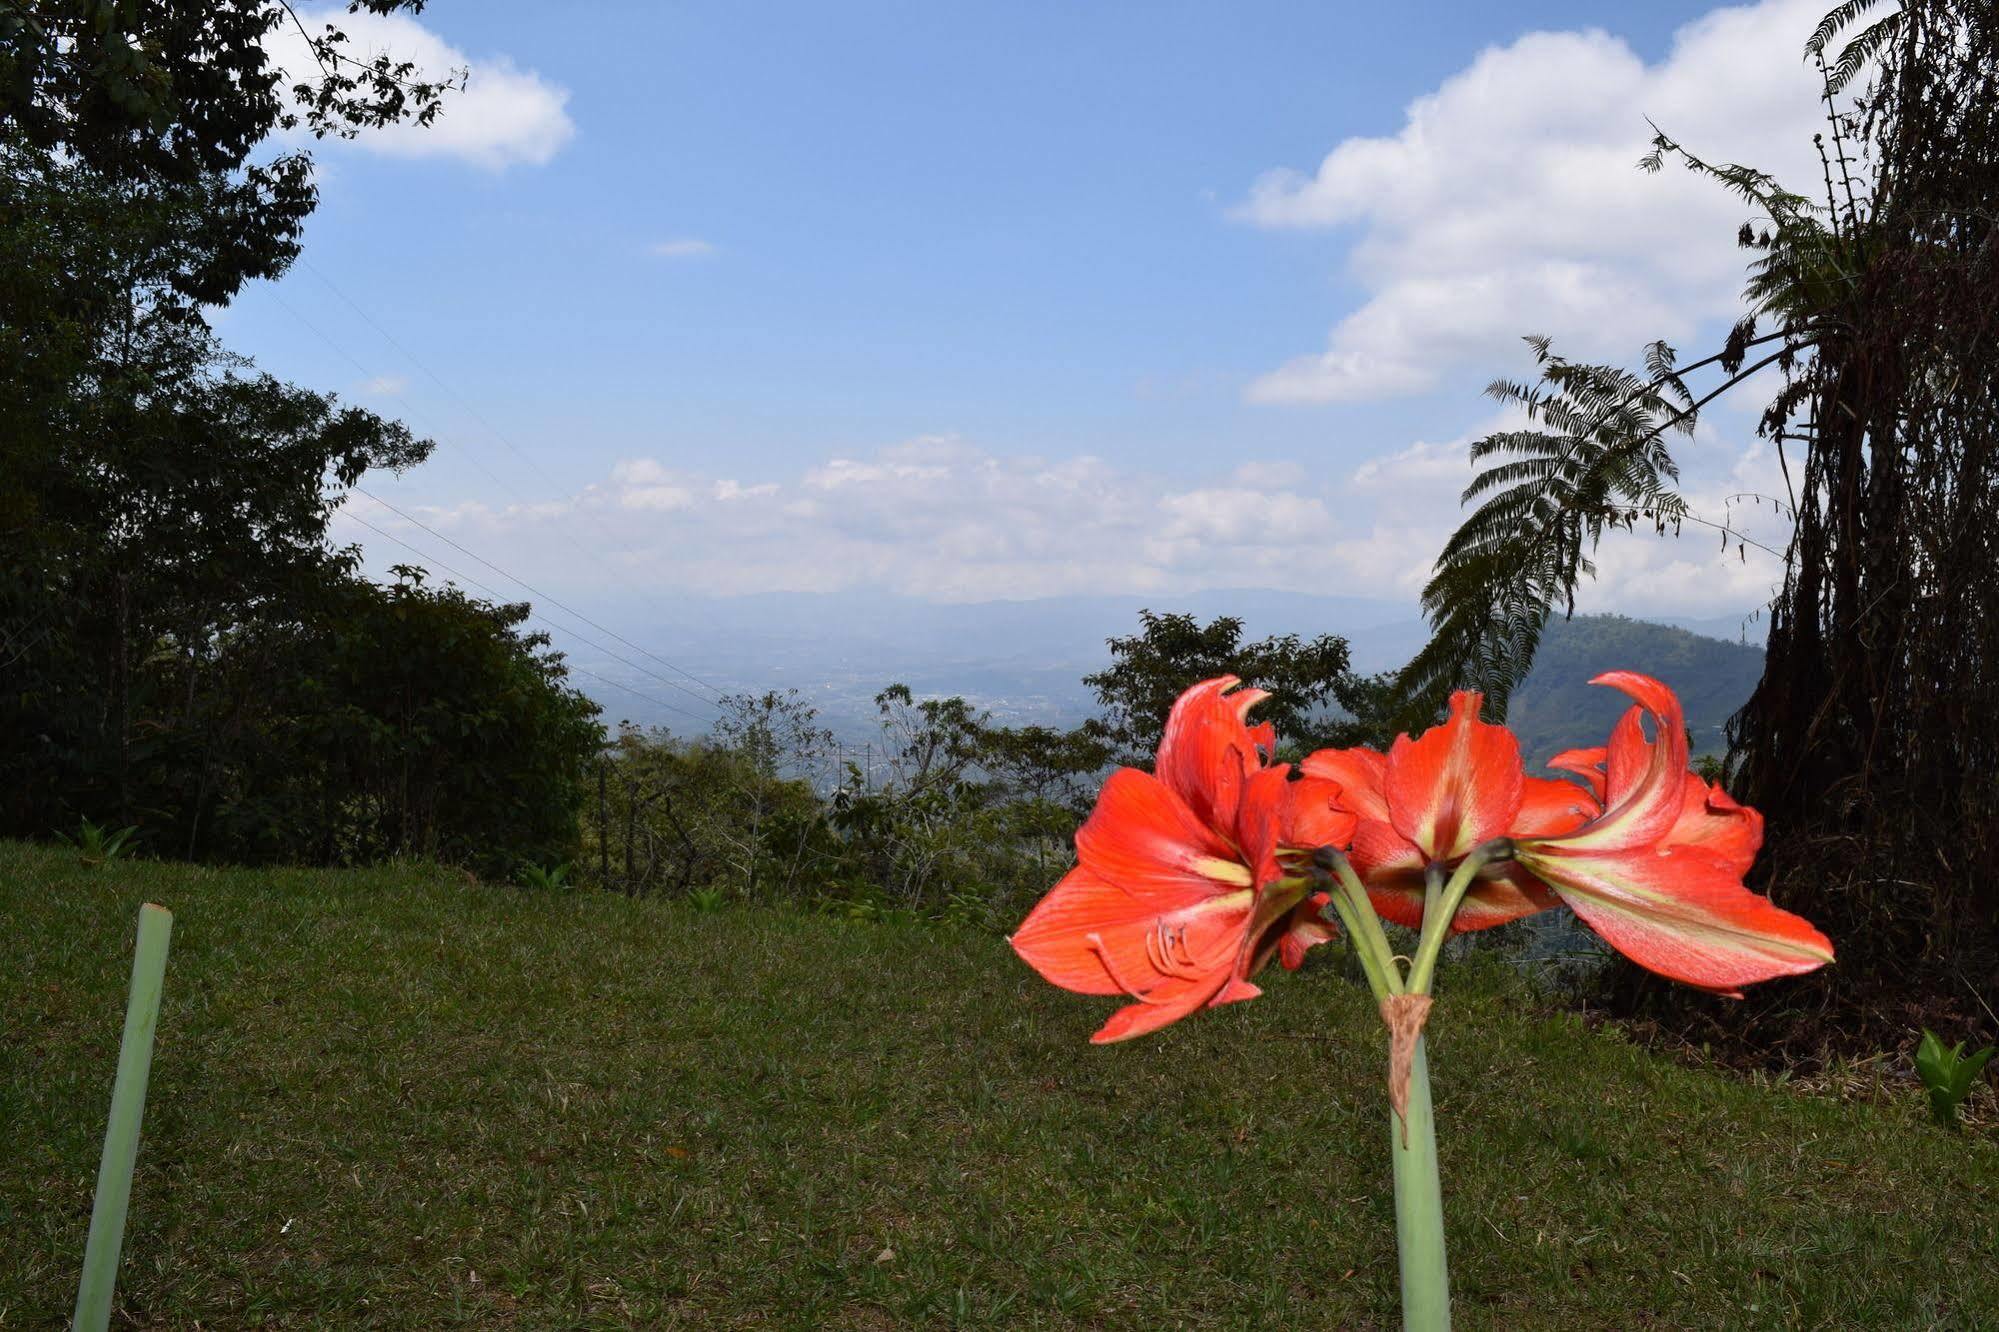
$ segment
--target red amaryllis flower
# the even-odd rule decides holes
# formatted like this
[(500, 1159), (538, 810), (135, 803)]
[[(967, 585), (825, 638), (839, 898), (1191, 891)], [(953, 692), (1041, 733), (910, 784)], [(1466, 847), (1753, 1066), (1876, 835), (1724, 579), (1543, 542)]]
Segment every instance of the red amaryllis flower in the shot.
[[(1552, 888), (1592, 929), (1634, 962), (1677, 981), (1738, 998), (1741, 986), (1783, 975), (1805, 973), (1834, 959), (1831, 943), (1810, 923), (1744, 887), (1741, 880), (1761, 844), (1761, 817), (1688, 771), (1683, 713), (1676, 695), (1660, 681), (1632, 672), (1610, 672), (1591, 681), (1620, 689), (1635, 700), (1603, 751), (1572, 751), (1557, 758), (1558, 765), (1584, 775), (1601, 796), (1602, 812), (1582, 826), (1552, 835), (1515, 834), (1515, 860)], [(1642, 719), (1650, 714), (1654, 735), (1647, 740)]]
[(1234, 689), (1240, 680), (1229, 675), (1195, 685), (1171, 709), (1153, 773), (1125, 767), (1112, 775), (1076, 839), (1079, 863), (1034, 909), (1009, 940), (1018, 954), (1050, 982), (1086, 994), (1126, 994), (1138, 1001), (1116, 1012), (1091, 1039), (1102, 1044), (1151, 1032), (1199, 1009), (1255, 997), (1261, 991), (1248, 979), (1274, 954), (1294, 968), (1308, 948), (1333, 936), (1302, 880), (1285, 876), (1285, 863), (1324, 845), (1346, 845), (1356, 820), (1336, 806), (1338, 786), (1319, 778), (1292, 779), (1288, 766), (1268, 761), (1276, 739), (1270, 726), (1249, 727), (1245, 715), (1266, 693)]
[[(1367, 748), (1318, 751), (1300, 763), (1304, 772), (1339, 784), (1341, 804), (1359, 817), (1349, 858), (1380, 916), (1413, 929), (1422, 925), (1427, 869), (1433, 864), (1452, 871), (1476, 846), (1501, 836), (1560, 833), (1579, 827), (1598, 812), (1598, 803), (1573, 782), (1525, 775), (1517, 740), (1507, 728), (1479, 720), (1482, 694), (1461, 691), (1452, 695), (1448, 720), (1415, 739), (1401, 735), (1386, 756)], [(1455, 931), (1486, 929), (1555, 905), (1549, 890), (1518, 865), (1502, 862), (1485, 866), (1451, 922)]]

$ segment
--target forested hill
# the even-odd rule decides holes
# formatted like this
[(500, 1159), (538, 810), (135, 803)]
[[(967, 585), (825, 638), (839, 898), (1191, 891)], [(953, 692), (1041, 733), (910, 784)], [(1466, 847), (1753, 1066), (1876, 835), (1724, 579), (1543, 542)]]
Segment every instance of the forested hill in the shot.
[(1600, 744), (1629, 701), (1616, 691), (1588, 684), (1591, 676), (1623, 667), (1655, 676), (1675, 688), (1684, 704), (1695, 753), (1719, 753), (1726, 748), (1722, 730), (1727, 718), (1749, 698), (1763, 669), (1763, 653), (1759, 645), (1727, 642), (1675, 628), (1613, 615), (1597, 615), (1550, 621), (1529, 674), (1511, 699), (1507, 720), (1520, 737), (1525, 756), (1535, 764), (1566, 748)]

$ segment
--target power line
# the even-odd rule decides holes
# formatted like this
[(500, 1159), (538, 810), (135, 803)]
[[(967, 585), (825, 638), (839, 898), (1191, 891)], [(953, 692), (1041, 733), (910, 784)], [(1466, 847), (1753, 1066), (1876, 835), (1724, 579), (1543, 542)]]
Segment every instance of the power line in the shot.
[(515, 445), (468, 400), (397, 339), (361, 305), (340, 288), (321, 270), (301, 255), (298, 261), (401, 354), (448, 394), (472, 417), (507, 448), (526, 463), (553, 489), (560, 491), (562, 486), (528, 454)]
[[(346, 513), (345, 517), (395, 543), (444, 572), (484, 592), (500, 603), (506, 602), (505, 596), (483, 583), (464, 574), (409, 543), (362, 518), (358, 514)], [(565, 661), (565, 668), (625, 691), (654, 704), (698, 721), (709, 720), (676, 704), (654, 696)], [(555, 623), (543, 615), (530, 610), (530, 617), (574, 637), (583, 643), (654, 679), (660, 678), (570, 628)]]
[[(400, 538), (353, 513), (345, 513), (346, 518), (395, 543), (449, 575), (485, 593), (503, 604), (506, 597), (489, 586), (454, 569)], [(564, 662), (565, 669), (622, 690), (655, 705), (702, 722), (710, 720), (668, 700), (661, 699), (572, 663)], [(573, 636), (585, 644), (642, 673), (656, 679), (660, 678), (573, 630), (549, 620), (544, 616), (531, 611), (529, 616)]]
[[(295, 319), (351, 365), (368, 381), (378, 378), (373, 371), (312, 321), (300, 312), (274, 286), (269, 293)], [(505, 489), (524, 504), (528, 502), (523, 496), (496, 473), (492, 471), (476, 453), (469, 449), (463, 449), (477, 468), (497, 486)], [(398, 390), (390, 390), (390, 395), (398, 399), (407, 415), (416, 416), (415, 406)], [(442, 433), (425, 430), (425, 434), (436, 435)]]
[[(455, 401), (490, 435), (531, 468), (554, 493), (560, 494), (564, 487), (527, 452), (519, 447), (468, 399), (399, 340), (361, 304), (343, 290), (323, 270), (301, 255), (299, 262), (397, 351)], [(557, 528), (560, 535), (587, 558), (590, 554), (567, 528)], [(667, 663), (676, 673), (718, 692), (714, 686), (679, 667)], [(656, 609), (666, 612), (667, 608), (643, 588), (637, 588), (638, 595)], [(520, 498), (519, 493), (494, 476), (496, 482)]]
[[(719, 698), (723, 691), (716, 686), (653, 652), (634, 644), (600, 625), (596, 625), (580, 614), (563, 605), (568, 613), (610, 635), (634, 650), (641, 653), (682, 677)], [(272, 294), (281, 306), (304, 326), (350, 363), (365, 377), (371, 379), (375, 378), (374, 372), (300, 312), (273, 288)], [(533, 589), (521, 579), (509, 573), (441, 534), (429, 528), (414, 518), (366, 491), (360, 492), (413, 523), (452, 545), (466, 554), (525, 588), (529, 588), (531, 593), (561, 607), (559, 602)], [(530, 463), (549, 485), (559, 490), (559, 485), (502, 435), (447, 384), (421, 363), (416, 362), (421, 368), (463, 404), (474, 417), (514, 452)], [(526, 507), (530, 502), (518, 490), (488, 467), (475, 451), (462, 445), (460, 450), (467, 454), (482, 473)], [(313, 268), (314, 273), (332, 290), (351, 306), (393, 345), (415, 362), (415, 357), (374, 320), (358, 305), (332, 285), (330, 280)], [(594, 558), (566, 528), (558, 527), (557, 531), (581, 554), (588, 558)], [(714, 701), (669, 680), (661, 681), (707, 704)], [(391, 395), (397, 398), (406, 409), (415, 406), (398, 390), (391, 390)]]
[[(553, 606), (629, 648), (672, 669), (676, 669), (668, 662), (543, 592), (418, 519), (356, 484), (351, 489), (407, 521), (526, 590), (529, 594)], [(592, 644), (608, 655), (670, 687), (710, 706), (719, 701), (719, 695), (715, 698), (705, 697), (679, 683), (622, 658), (600, 644)], [(398, 542), (408, 549), (415, 549), (406, 543)], [(577, 631), (564, 629), (572, 634)]]

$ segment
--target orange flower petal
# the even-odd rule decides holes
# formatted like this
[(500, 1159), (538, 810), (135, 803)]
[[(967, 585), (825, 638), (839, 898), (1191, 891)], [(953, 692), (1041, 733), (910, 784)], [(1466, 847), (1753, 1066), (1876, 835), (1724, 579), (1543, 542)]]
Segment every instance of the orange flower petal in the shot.
[(1128, 767), (1111, 774), (1092, 813), (1076, 836), (1079, 861), (1096, 875), (1157, 910), (1190, 905), (1216, 893), (1251, 886), (1251, 875), (1235, 848), (1199, 818), (1160, 779)]
[(1191, 987), (1203, 1001), (1226, 985), (1239, 958), (1254, 906), (1254, 895), (1246, 888), (1164, 912), (1139, 900), (1081, 867), (1071, 872), (1044, 898), (1008, 941), (1019, 956), (1050, 982), (1079, 993), (1130, 994), (1155, 1004), (1172, 1000)]
[(1308, 775), (1288, 782), (1280, 823), (1280, 845), (1287, 850), (1306, 852), (1329, 846), (1344, 849), (1349, 845), (1358, 825), (1358, 818), (1344, 806), (1341, 789), (1335, 782)]
[[(1468, 891), (1452, 921), (1453, 934), (1492, 928), (1555, 906), (1558, 901), (1547, 888), (1517, 864), (1487, 867)], [(1419, 851), (1403, 842), (1406, 852), (1399, 860), (1376, 860), (1362, 878), (1375, 911), (1386, 921), (1414, 930), (1422, 929), (1427, 888), (1425, 868)], [(1371, 829), (1387, 828), (1383, 825), (1363, 825), (1355, 844), (1358, 852)], [(1400, 838), (1389, 828), (1388, 837)]]
[(1280, 963), (1285, 970), (1295, 971), (1302, 965), (1306, 952), (1312, 947), (1328, 942), (1337, 937), (1337, 929), (1323, 916), (1330, 899), (1328, 893), (1320, 892), (1311, 895), (1293, 911), (1287, 930), (1281, 938), (1278, 947)]
[(1431, 860), (1458, 860), (1481, 842), (1507, 834), (1520, 807), (1524, 777), (1517, 739), (1505, 728), (1478, 719), (1482, 695), (1461, 690), (1452, 695), (1449, 720), (1415, 739), (1399, 736), (1387, 758), (1384, 788), (1392, 824)]
[(1625, 798), (1645, 775), (1651, 766), (1653, 755), (1652, 745), (1645, 734), (1643, 723), (1645, 709), (1635, 706), (1626, 710), (1614, 726), (1605, 751), (1605, 804), (1611, 804)]
[(1289, 765), (1278, 765), (1252, 773), (1244, 789), (1237, 820), (1237, 843), (1255, 872), (1254, 882), (1261, 887), (1283, 876), (1279, 855), (1303, 854), (1324, 846), (1347, 847), (1357, 822), (1352, 814), (1338, 807), (1340, 791), (1336, 783), (1306, 776), (1291, 781)]
[(1349, 858), (1377, 913), (1384, 919), (1411, 929), (1420, 929), (1425, 891), (1425, 871), (1427, 862), (1421, 850), (1387, 822), (1362, 819), (1353, 834)]
[(1560, 899), (1533, 875), (1517, 864), (1490, 867), (1484, 871), (1467, 894), (1452, 921), (1452, 933), (1464, 933), (1493, 928), (1554, 907)]
[(1727, 861), (1695, 845), (1576, 853), (1560, 843), (1522, 847), (1520, 861), (1551, 886), (1587, 925), (1632, 961), (1670, 979), (1739, 998), (1740, 987), (1775, 977), (1808, 972), (1834, 959), (1832, 945), (1815, 926), (1741, 885), (1739, 873)]
[(1565, 780), (1526, 776), (1524, 780), (1522, 802), (1510, 832), (1514, 837), (1555, 835), (1579, 828), (1601, 812), (1601, 804), (1575, 783)]
[[(1263, 690), (1245, 689), (1230, 691), (1241, 682), (1234, 676), (1222, 676), (1195, 684), (1177, 699), (1167, 718), (1154, 770), (1158, 777), (1210, 828), (1225, 830), (1233, 828), (1242, 788), (1249, 775), (1262, 765), (1258, 756), (1259, 738), (1245, 723), (1247, 711), (1269, 695)], [(1275, 743), (1266, 726), (1258, 731)]]
[(1090, 935), (1115, 937), (1126, 929), (1150, 930), (1157, 922), (1160, 912), (1137, 901), (1121, 889), (1079, 866), (1066, 875), (1036, 906), (1008, 941), (1019, 956), (1051, 983), (1082, 994), (1113, 994), (1127, 992), (1112, 976), (1101, 949), (1090, 942)]
[(1583, 777), (1590, 791), (1601, 807), (1606, 797), (1607, 779), (1606, 775), (1607, 749), (1603, 747), (1573, 749), (1562, 752), (1550, 759), (1547, 766), (1556, 769), (1575, 773)]
[(1170, 1001), (1136, 1003), (1117, 1010), (1105, 1024), (1089, 1038), (1092, 1044), (1114, 1043), (1151, 1033), (1195, 1012), (1207, 1004), (1212, 995), (1189, 989), (1175, 995)]
[(1686, 775), (1681, 813), (1665, 840), (1668, 845), (1700, 846), (1730, 865), (1740, 874), (1747, 872), (1761, 846), (1763, 837), (1763, 819), (1759, 812), (1736, 802), (1718, 783), (1712, 786), (1691, 771)]
[[(1561, 838), (1565, 848), (1603, 852), (1654, 846), (1664, 838), (1680, 816), (1688, 755), (1683, 713), (1676, 695), (1664, 683), (1634, 672), (1617, 671), (1597, 676), (1592, 682), (1622, 689), (1639, 705), (1625, 714), (1613, 732), (1607, 754), (1605, 808), (1600, 816)], [(1649, 742), (1644, 738), (1640, 711), (1651, 712), (1656, 733)]]
[(1389, 821), (1390, 815), (1384, 789), (1387, 758), (1380, 753), (1369, 748), (1352, 748), (1341, 750), (1326, 749), (1317, 751), (1301, 761), (1300, 768), (1308, 776), (1330, 780), (1341, 788), (1340, 804), (1364, 820)]

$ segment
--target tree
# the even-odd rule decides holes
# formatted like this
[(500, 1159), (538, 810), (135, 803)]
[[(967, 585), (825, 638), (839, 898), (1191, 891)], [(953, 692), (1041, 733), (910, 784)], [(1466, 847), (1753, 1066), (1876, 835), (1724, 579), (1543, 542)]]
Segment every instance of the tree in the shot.
[(1345, 640), (1330, 634), (1306, 640), (1292, 633), (1244, 643), (1240, 618), (1221, 616), (1203, 626), (1191, 614), (1142, 612), (1140, 633), (1109, 639), (1113, 665), (1084, 678), (1104, 707), (1103, 733), (1125, 762), (1150, 763), (1172, 704), (1183, 690), (1200, 680), (1231, 673), (1272, 695), (1259, 708), (1258, 717), (1274, 723), (1281, 739), (1302, 745), (1327, 727), (1324, 706), (1359, 701)]
[[(200, 261), (190, 264), (181, 294), (193, 303), (224, 304), (248, 278), (277, 276), (296, 255), (302, 222), (316, 203), (309, 153), (296, 149), (256, 163), (251, 154), (275, 131), (303, 126), (316, 136), (343, 135), (407, 119), (427, 125), (441, 112), (444, 95), (463, 75), (435, 79), (385, 54), (361, 61), (348, 53), (348, 36), (333, 22), (311, 33), (288, 0), (119, 0), (0, 0), (0, 117), (24, 148), (76, 164), (142, 201), (169, 201), (195, 191), (207, 197)], [(283, 71), (272, 64), (266, 40), (283, 24), (297, 28), (316, 64), (312, 71)], [(420, 13), (427, 0), (349, 0), (347, 13)]]
[(977, 762), (1015, 799), (1067, 814), (1070, 828), (1087, 813), (1097, 794), (1096, 780), (1113, 761), (1114, 746), (1101, 726), (1086, 724), (1066, 731), (1037, 724), (1014, 728), (990, 727), (980, 736)]
[[(355, 577), (356, 553), (328, 541), (330, 515), (368, 469), (411, 467), (431, 450), (400, 424), (258, 373), (215, 341), (203, 314), (252, 279), (283, 273), (314, 198), (304, 151), (260, 162), (251, 155), (272, 131), (304, 125), (319, 136), (437, 115), (445, 87), (390, 59), (353, 60), (336, 24), (311, 35), (285, 0), (222, 0), (206, 6), (155, 1), (0, 0), (0, 833), (36, 835), (89, 814), (142, 824), (154, 850), (204, 859), (341, 861), (420, 853), (507, 874), (522, 860), (548, 865), (574, 850), (583, 765), (602, 741), (593, 706), (571, 689), (544, 636), (519, 631), (529, 611), (426, 588), (413, 568), (385, 589)], [(319, 72), (286, 88), (264, 45), (280, 22), (300, 27)], [(348, 12), (418, 12), (423, 0), (355, 0)]]
[[(1791, 904), (1821, 923), (1840, 944), (1841, 966), (1808, 983), (1858, 1001), (1870, 987), (1892, 987), (1899, 1001), (1938, 1002), (1966, 976), (1999, 976), (1999, 880), (1989, 869), (1999, 840), (1999, 735), (1977, 722), (1999, 702), (1999, 371), (1999, 10), (1973, 0), (1913, 0), (1878, 18), (1872, 0), (1849, 0), (1829, 13), (1806, 47), (1821, 62), (1864, 19), (1826, 72), (1829, 133), (1820, 136), (1825, 198), (1809, 201), (1748, 167), (1715, 167), (1660, 133), (1646, 167), (1677, 161), (1738, 194), (1762, 216), (1738, 237), (1753, 254), (1745, 315), (1716, 354), (1683, 369), (1656, 347), (1643, 375), (1552, 361), (1537, 388), (1498, 387), (1555, 428), (1480, 442), (1474, 459), (1510, 458), (1480, 474), (1466, 500), (1488, 497), (1449, 544), (1425, 599), (1439, 636), (1403, 676), (1411, 695), (1432, 697), (1458, 683), (1503, 692), (1527, 670), (1541, 623), (1591, 571), (1584, 555), (1606, 529), (1647, 520), (1660, 529), (1699, 520), (1674, 493), (1664, 434), (1759, 369), (1774, 365), (1783, 383), (1759, 423), (1787, 469), (1782, 508), (1792, 519), (1761, 684), (1729, 728), (1734, 792), (1769, 815), (1768, 872)], [(1878, 63), (1878, 75), (1846, 111), (1833, 96)], [(1683, 376), (1713, 364), (1723, 381), (1696, 394)]]
[[(549, 651), (548, 635), (521, 631), (530, 607), (485, 603), (452, 587), (427, 588), (421, 570), (399, 566), (389, 587), (349, 581), (322, 617), (287, 636), (277, 671), (277, 742), (259, 747), (262, 756), (296, 754), (305, 770), (320, 769), (319, 783), (300, 783), (321, 845), (318, 860), (365, 861), (391, 856), (420, 856), (466, 865), (494, 878), (510, 878), (522, 864), (549, 866), (572, 860), (578, 849), (578, 817), (602, 738), (597, 705), (568, 685), (562, 655)], [(266, 768), (261, 781), (281, 788), (285, 777)], [(242, 797), (257, 800), (260, 783), (247, 782)]]
[(720, 699), (720, 714), (712, 731), (717, 744), (742, 754), (755, 770), (767, 779), (794, 777), (812, 768), (834, 745), (832, 733), (818, 724), (818, 711), (794, 687), (781, 692), (730, 694)]
[(764, 870), (781, 865), (787, 886), (797, 876), (819, 815), (806, 776), (835, 745), (833, 734), (819, 725), (817, 710), (795, 690), (727, 695), (720, 700), (721, 713), (711, 733), (716, 746), (732, 754), (741, 767), (741, 778), (734, 785), (735, 804), (740, 816), (723, 830), (745, 894), (753, 897), (765, 883)]
[(206, 245), (198, 188), (174, 201), (142, 200), (94, 170), (0, 136), (0, 211), (21, 225), (0, 228), (0, 573), (0, 635), (12, 645), (0, 698), (0, 768), (11, 794), (0, 818), (17, 831), (41, 832), (75, 809), (130, 821), (156, 801), (139, 769), (178, 745), (206, 752), (234, 713), (227, 690), (250, 685), (214, 668), (224, 644), (254, 621), (308, 616), (347, 576), (352, 556), (329, 548), (326, 526), (343, 490), (370, 468), (414, 466), (431, 448), (398, 424), (259, 374), (223, 350), (180, 292), (188, 261)]
[(875, 696), (884, 740), (884, 755), (894, 784), (913, 793), (958, 782), (980, 756), (989, 716), (975, 711), (961, 696), (917, 700), (906, 684), (892, 683)]

